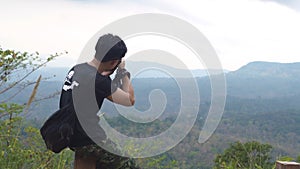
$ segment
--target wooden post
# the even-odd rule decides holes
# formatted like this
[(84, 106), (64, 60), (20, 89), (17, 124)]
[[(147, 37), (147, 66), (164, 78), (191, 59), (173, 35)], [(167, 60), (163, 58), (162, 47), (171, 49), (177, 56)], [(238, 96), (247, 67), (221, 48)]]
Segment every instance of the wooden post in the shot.
[(300, 163), (294, 162), (279, 161), (276, 161), (276, 169), (300, 169)]

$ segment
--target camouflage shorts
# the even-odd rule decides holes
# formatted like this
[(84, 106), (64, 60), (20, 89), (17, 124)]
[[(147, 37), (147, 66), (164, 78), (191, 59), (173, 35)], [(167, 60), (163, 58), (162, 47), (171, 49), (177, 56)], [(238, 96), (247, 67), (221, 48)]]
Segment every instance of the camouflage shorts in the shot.
[(96, 169), (140, 169), (136, 164), (134, 160), (135, 159), (133, 159), (126, 157), (119, 156), (115, 154), (109, 152), (95, 144), (91, 145), (89, 145), (81, 147), (74, 148), (75, 152), (81, 156), (95, 156), (97, 159)]

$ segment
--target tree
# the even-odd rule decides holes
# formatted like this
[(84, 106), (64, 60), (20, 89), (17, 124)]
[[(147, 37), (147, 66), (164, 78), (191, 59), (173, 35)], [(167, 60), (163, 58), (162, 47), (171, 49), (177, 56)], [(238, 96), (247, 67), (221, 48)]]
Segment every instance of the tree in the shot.
[(214, 168), (216, 169), (231, 168), (231, 167), (239, 169), (248, 169), (263, 168), (265, 169), (272, 168), (273, 164), (273, 163), (270, 162), (271, 157), (270, 156), (270, 152), (272, 148), (272, 146), (268, 144), (262, 144), (258, 142), (254, 141), (243, 143), (239, 142), (231, 143), (229, 148), (226, 149), (222, 154), (218, 154), (214, 160), (215, 164)]
[(4, 50), (0, 47), (0, 95), (5, 95), (5, 97), (2, 101), (0, 98), (0, 103), (9, 102), (12, 98), (16, 97), (19, 93), (29, 86), (36, 84), (36, 81), (31, 81), (27, 79), (32, 73), (44, 66), (55, 58), (65, 53), (57, 53), (43, 59), (38, 52), (34, 53), (22, 52), (8, 49)]
[[(35, 81), (28, 81), (27, 77), (32, 73), (52, 60), (60, 54), (52, 55), (43, 60), (38, 53), (30, 54), (26, 52), (17, 52), (13, 50), (4, 50), (0, 47), (0, 95), (3, 100), (0, 100), (0, 164), (1, 168), (13, 169), (26, 168), (66, 168), (66, 165), (69, 165), (72, 159), (72, 153), (67, 150), (58, 155), (56, 155), (47, 150), (39, 132), (39, 129), (32, 126), (24, 117), (30, 105), (34, 100), (39, 84), (42, 79), (41, 76)], [(10, 102), (12, 98), (16, 97), (17, 95), (27, 87), (33, 85), (34, 86), (32, 94), (28, 96), (28, 102), (22, 105)]]

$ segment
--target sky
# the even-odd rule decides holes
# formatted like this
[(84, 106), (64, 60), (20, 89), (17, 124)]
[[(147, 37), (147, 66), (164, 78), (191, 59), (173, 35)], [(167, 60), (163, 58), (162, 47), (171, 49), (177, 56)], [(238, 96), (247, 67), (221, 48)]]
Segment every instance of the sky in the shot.
[[(70, 67), (76, 63), (79, 56), (85, 45), (93, 35), (106, 25), (124, 17), (144, 13), (157, 13), (166, 14), (177, 17), (186, 21), (197, 27), (209, 41), (214, 48), (224, 69), (231, 70), (236, 70), (248, 63), (254, 61), (263, 61), (287, 63), (300, 61), (300, 2), (296, 0), (189, 0), (182, 1), (180, 0), (157, 0), (147, 1), (129, 0), (130, 1), (89, 0), (0, 0), (0, 4), (1, 8), (0, 13), (1, 20), (0, 33), (0, 46), (4, 49), (14, 49), (19, 51), (38, 52), (45, 56), (59, 52), (67, 51), (68, 53), (56, 59), (50, 66)], [(177, 57), (182, 58), (190, 69), (201, 69), (203, 66), (191, 59), (186, 59), (184, 50), (182, 50)], [(145, 46), (153, 47), (153, 44), (158, 44), (160, 40), (154, 40), (151, 44), (146, 45), (142, 42), (146, 39), (141, 38), (131, 45), (136, 47), (133, 51), (146, 50)], [(164, 49), (169, 50), (168, 46)], [(128, 49), (131, 50), (130, 44)]]

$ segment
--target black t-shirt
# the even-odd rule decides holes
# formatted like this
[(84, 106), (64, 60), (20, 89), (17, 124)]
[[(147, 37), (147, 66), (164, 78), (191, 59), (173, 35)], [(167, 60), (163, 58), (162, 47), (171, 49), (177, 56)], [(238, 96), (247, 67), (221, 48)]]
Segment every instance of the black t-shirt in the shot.
[[(93, 144), (93, 142), (83, 129), (81, 123), (87, 124), (91, 125), (86, 128), (92, 133), (98, 133), (90, 137), (105, 137), (105, 133), (99, 126), (97, 122), (99, 121), (97, 114), (98, 110), (100, 109), (105, 98), (109, 96), (116, 91), (117, 87), (114, 85), (112, 85), (112, 79), (108, 76), (104, 76), (98, 73), (96, 68), (86, 63), (82, 63), (75, 66), (69, 71), (64, 83), (61, 94), (60, 101), (60, 108), (61, 108), (69, 104), (74, 107), (76, 111), (73, 115), (77, 115), (76, 122), (77, 127), (75, 128), (74, 135), (70, 147), (85, 146), (83, 145)], [(97, 126), (90, 129), (88, 129), (92, 126)], [(77, 119), (80, 118), (80, 120)]]
[[(60, 108), (72, 102), (72, 92), (73, 88), (80, 85), (78, 81), (73, 79), (73, 76), (75, 76), (78, 74), (89, 77), (91, 77), (87, 79), (91, 80), (95, 80), (95, 93), (97, 101), (100, 110), (104, 99), (109, 96), (116, 91), (117, 87), (114, 85), (112, 85), (112, 81), (110, 77), (108, 76), (104, 76), (98, 73), (96, 69), (90, 65), (86, 63), (82, 63), (84, 64), (79, 64), (75, 66), (69, 71), (67, 76), (66, 76), (64, 84), (62, 90), (60, 100)], [(77, 79), (80, 78), (79, 76)], [(92, 83), (92, 81), (91, 82), (88, 83)], [(76, 72), (79, 71), (81, 72)], [(81, 79), (84, 80), (86, 79)]]

